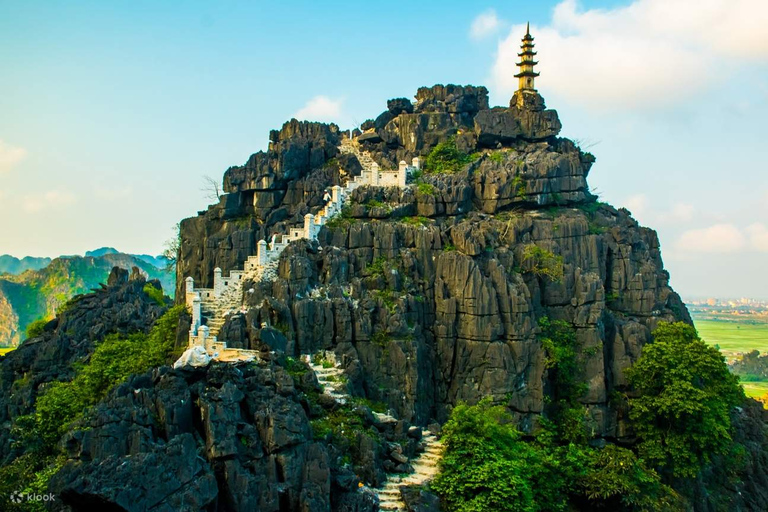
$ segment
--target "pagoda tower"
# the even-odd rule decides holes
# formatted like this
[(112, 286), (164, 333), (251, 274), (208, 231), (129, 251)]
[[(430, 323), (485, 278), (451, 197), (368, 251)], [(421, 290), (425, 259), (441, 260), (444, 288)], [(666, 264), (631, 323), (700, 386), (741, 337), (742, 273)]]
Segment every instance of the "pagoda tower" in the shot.
[(522, 40), (522, 53), (517, 54), (522, 60), (516, 64), (520, 69), (520, 72), (514, 76), (519, 79), (519, 87), (518, 92), (529, 93), (536, 93), (534, 82), (535, 78), (539, 76), (539, 73), (534, 72), (534, 66), (539, 63), (533, 60), (537, 52), (534, 51), (534, 39), (530, 34), (530, 25), (528, 22), (526, 33)]

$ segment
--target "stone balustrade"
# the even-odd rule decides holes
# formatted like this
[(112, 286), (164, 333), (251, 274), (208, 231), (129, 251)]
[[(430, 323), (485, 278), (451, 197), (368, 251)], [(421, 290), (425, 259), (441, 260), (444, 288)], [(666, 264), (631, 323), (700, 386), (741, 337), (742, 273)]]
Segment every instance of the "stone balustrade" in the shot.
[[(409, 177), (420, 168), (420, 158), (414, 158), (411, 166), (402, 160), (397, 170), (381, 170), (379, 165), (365, 152), (360, 152), (356, 141), (346, 139), (340, 148), (341, 152), (355, 154), (363, 167), (361, 174), (348, 181), (344, 187), (335, 185), (326, 194), (324, 207), (316, 214), (307, 213), (304, 217), (304, 228), (291, 228), (287, 234), (273, 234), (269, 242), (263, 239), (258, 242), (256, 255), (249, 256), (245, 262), (243, 270), (232, 270), (226, 278), (219, 267), (214, 270), (213, 288), (195, 288), (194, 278), (188, 277), (185, 281), (185, 301), (192, 317), (189, 335), (189, 347), (202, 347), (209, 353), (218, 353), (222, 351), (234, 351), (227, 348), (225, 343), (218, 342), (209, 325), (203, 325), (203, 317), (205, 305), (221, 318), (228, 299), (243, 299), (236, 294), (242, 293), (242, 285), (246, 278), (260, 276), (267, 266), (276, 262), (285, 248), (291, 243), (300, 239), (316, 240), (320, 230), (328, 220), (341, 212), (345, 202), (353, 190), (362, 185), (405, 187)], [(220, 320), (215, 326), (216, 333), (224, 320)]]

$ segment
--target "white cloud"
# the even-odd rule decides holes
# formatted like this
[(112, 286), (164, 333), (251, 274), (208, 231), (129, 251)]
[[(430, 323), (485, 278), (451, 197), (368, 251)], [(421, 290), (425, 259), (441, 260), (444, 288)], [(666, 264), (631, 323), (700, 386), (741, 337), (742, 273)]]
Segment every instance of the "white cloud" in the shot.
[(96, 198), (107, 201), (111, 201), (125, 199), (133, 195), (133, 189), (129, 186), (111, 188), (100, 186), (96, 186), (94, 189), (94, 194)]
[(672, 209), (668, 215), (672, 220), (680, 222), (688, 222), (694, 218), (695, 208), (692, 204), (688, 203), (677, 203)]
[(747, 227), (745, 231), (749, 237), (751, 247), (760, 252), (768, 252), (768, 229), (763, 223), (754, 223)]
[(329, 122), (338, 121), (342, 116), (342, 108), (343, 98), (333, 99), (323, 95), (319, 95), (312, 98), (299, 110), (293, 115), (296, 119), (301, 120)]
[(695, 218), (696, 209), (691, 203), (675, 203), (669, 210), (663, 210), (650, 204), (649, 198), (646, 194), (640, 193), (628, 197), (621, 205), (630, 211), (635, 219), (644, 224), (653, 226), (658, 224), (673, 225), (682, 225), (688, 223)]
[(15, 147), (0, 140), (0, 172), (8, 171), (27, 156), (27, 151), (23, 148)]
[(478, 15), (473, 21), (471, 25), (469, 34), (471, 39), (476, 40), (481, 40), (495, 33), (502, 25), (494, 9), (490, 9)]
[(646, 194), (636, 194), (626, 199), (623, 206), (631, 212), (635, 218), (639, 219), (645, 215), (648, 201)]
[(746, 238), (740, 229), (732, 224), (720, 223), (706, 228), (689, 230), (682, 233), (675, 246), (676, 251), (691, 253), (732, 253), (742, 250), (746, 245)]
[(34, 213), (39, 212), (45, 209), (62, 207), (70, 205), (76, 202), (76, 198), (72, 193), (65, 191), (51, 190), (38, 195), (27, 195), (22, 198), (22, 206), (23, 210), (29, 213)]
[[(637, 0), (626, 6), (609, 9), (580, 10), (576, 0), (565, 0), (556, 6), (549, 26), (531, 28), (537, 44), (541, 87), (574, 102), (604, 109), (663, 107), (687, 97), (729, 76), (735, 76), (736, 69), (756, 61), (768, 62), (768, 3), (764, 0), (699, 0), (695, 4), (690, 0)], [(517, 71), (515, 64), (525, 25), (514, 25), (506, 39), (499, 43), (496, 61), (492, 71), (492, 79), (499, 90), (510, 93), (517, 88), (517, 80), (513, 76)]]

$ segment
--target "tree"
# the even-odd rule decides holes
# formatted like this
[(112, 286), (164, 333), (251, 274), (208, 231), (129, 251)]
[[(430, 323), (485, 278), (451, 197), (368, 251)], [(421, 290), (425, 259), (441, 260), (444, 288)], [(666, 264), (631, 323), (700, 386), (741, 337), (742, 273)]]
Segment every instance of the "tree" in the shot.
[(166, 271), (170, 272), (175, 268), (177, 261), (181, 245), (180, 228), (180, 224), (178, 223), (174, 226), (175, 236), (167, 240), (164, 245), (163, 256), (167, 260)]
[(214, 201), (218, 201), (221, 196), (221, 191), (220, 182), (214, 178), (208, 175), (203, 175), (203, 181), (204, 185), (200, 190), (205, 193), (205, 198)]
[(528, 458), (526, 454), (532, 450), (521, 440), (510, 415), (500, 406), (492, 406), (489, 401), (482, 401), (477, 406), (459, 405), (453, 410), (450, 418), (443, 428), (443, 440), (446, 445), (446, 453), (440, 464), (440, 473), (430, 486), (441, 496), (447, 510), (451, 512), (482, 512), (491, 510), (500, 512), (537, 511), (529, 477)]
[(644, 347), (640, 359), (627, 372), (628, 379), (640, 396), (629, 400), (630, 416), (639, 439), (639, 452), (642, 458), (662, 470), (669, 477), (695, 477), (701, 468), (713, 455), (725, 452), (731, 444), (730, 413), (733, 407), (745, 399), (737, 377), (729, 372), (724, 358), (717, 348), (706, 345), (699, 337), (694, 327), (681, 322), (660, 324), (653, 333), (653, 341)]

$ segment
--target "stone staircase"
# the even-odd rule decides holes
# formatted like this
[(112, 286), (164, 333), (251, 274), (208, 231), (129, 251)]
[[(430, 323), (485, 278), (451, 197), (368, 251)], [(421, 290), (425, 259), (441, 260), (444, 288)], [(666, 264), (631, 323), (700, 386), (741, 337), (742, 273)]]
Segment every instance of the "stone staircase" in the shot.
[(379, 506), (380, 510), (407, 512), (406, 504), (403, 502), (400, 487), (408, 485), (420, 486), (431, 480), (438, 472), (438, 464), (442, 457), (443, 449), (441, 441), (433, 434), (429, 433), (421, 438), (425, 445), (425, 451), (412, 462), (413, 473), (404, 476), (398, 475), (390, 477), (382, 488), (377, 491), (380, 501)]
[(355, 155), (362, 167), (361, 175), (348, 180), (344, 186), (332, 186), (332, 195), (325, 197), (326, 203), (316, 215), (306, 214), (303, 228), (290, 228), (288, 233), (273, 236), (271, 241), (262, 240), (258, 242), (257, 254), (249, 256), (244, 263), (243, 270), (232, 270), (228, 277), (224, 277), (218, 267), (214, 272), (214, 285), (213, 289), (197, 288), (191, 276), (186, 279), (186, 303), (192, 312), (192, 326), (189, 337), (189, 346), (215, 347), (219, 352), (227, 348), (217, 338), (229, 314), (243, 309), (243, 284), (247, 279), (258, 282), (274, 280), (277, 276), (277, 267), (280, 255), (289, 244), (300, 239), (316, 240), (318, 232), (328, 220), (341, 212), (352, 191), (362, 185), (406, 187), (407, 175), (419, 166), (419, 159), (414, 159), (414, 166), (408, 166), (403, 160), (398, 170), (382, 171), (367, 151), (361, 151), (356, 139), (344, 138), (338, 149), (342, 153)]
[(360, 150), (358, 142), (354, 139), (344, 138), (338, 148), (341, 153), (354, 155), (358, 160), (363, 168), (363, 172), (370, 171), (378, 168), (378, 165), (371, 156), (369, 152)]
[[(406, 506), (402, 499), (400, 487), (413, 485), (417, 486), (425, 484), (437, 474), (439, 461), (442, 457), (443, 446), (440, 440), (432, 432), (421, 437), (424, 444), (424, 451), (415, 459), (410, 462), (414, 472), (404, 475), (391, 475), (383, 487), (374, 490), (379, 498), (379, 510), (408, 512)], [(343, 370), (332, 351), (319, 352), (313, 356), (304, 355), (300, 358), (308, 364), (315, 373), (319, 383), (323, 386), (324, 394), (332, 397), (341, 404), (347, 403), (350, 398), (346, 385), (347, 381)], [(379, 422), (396, 422), (397, 418), (390, 415), (373, 412)]]
[(350, 396), (346, 390), (346, 378), (340, 364), (337, 363), (334, 353), (329, 351), (318, 353), (313, 356), (307, 355), (302, 355), (302, 360), (309, 365), (314, 372), (320, 384), (323, 388), (323, 393), (332, 397), (341, 404), (346, 404)]

